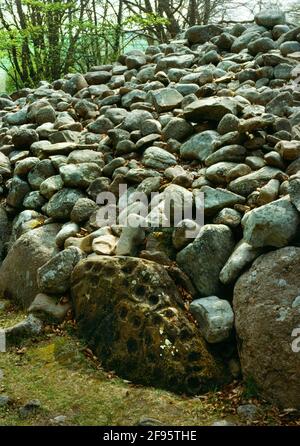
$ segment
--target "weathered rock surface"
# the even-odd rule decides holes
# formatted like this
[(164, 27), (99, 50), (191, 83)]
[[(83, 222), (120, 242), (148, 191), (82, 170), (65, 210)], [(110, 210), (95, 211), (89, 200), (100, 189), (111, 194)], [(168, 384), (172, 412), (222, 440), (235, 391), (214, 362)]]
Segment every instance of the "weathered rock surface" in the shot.
[(5, 249), (5, 244), (8, 240), (9, 234), (9, 226), (10, 226), (7, 214), (5, 210), (1, 205), (0, 208), (0, 262), (1, 262), (4, 255)]
[(246, 175), (242, 175), (242, 176), (234, 180), (229, 184), (229, 189), (233, 192), (245, 196), (249, 195), (259, 187), (263, 186), (270, 180), (276, 178), (280, 174), (280, 170), (272, 167), (262, 167), (261, 169), (257, 170)]
[(254, 260), (262, 253), (262, 248), (256, 248), (250, 245), (243, 240), (241, 240), (229, 258), (227, 262), (224, 266), (220, 273), (220, 281), (224, 284), (228, 284), (235, 281), (240, 275), (243, 270)]
[(257, 247), (271, 246), (279, 248), (288, 245), (291, 240), (296, 236), (300, 220), (296, 209), (287, 198), (283, 198), (255, 209), (246, 214), (242, 222), (244, 229), (244, 240), (252, 246)]
[(210, 296), (219, 294), (220, 288), (219, 274), (234, 249), (234, 241), (231, 229), (224, 225), (205, 225), (201, 230), (194, 242), (178, 253), (177, 258), (177, 262), (182, 269), (189, 275), (198, 291), (202, 297)]
[(194, 159), (204, 161), (207, 157), (213, 153), (215, 145), (214, 145), (218, 137), (218, 133), (212, 130), (209, 130), (195, 135), (190, 138), (181, 146), (180, 151), (181, 155), (183, 159), (188, 159), (192, 160)]
[(46, 263), (37, 270), (37, 278), (39, 290), (44, 293), (55, 294), (59, 295), (67, 292), (70, 287), (71, 277), (72, 272), (77, 263), (84, 258), (84, 253), (75, 247), (70, 247), (60, 252), (53, 257)]
[(289, 182), (288, 190), (291, 201), (296, 208), (297, 208), (298, 212), (300, 212), (300, 177), (296, 176), (293, 177), (292, 176)]
[(30, 231), (19, 238), (9, 252), (0, 269), (0, 294), (4, 297), (18, 304), (24, 308), (28, 308), (38, 293), (37, 270), (47, 262), (53, 256), (58, 253), (58, 249), (55, 243), (55, 238), (60, 228), (59, 224), (51, 224)]
[(9, 327), (4, 330), (5, 334), (6, 342), (6, 347), (9, 347), (20, 344), (25, 338), (35, 337), (41, 334), (43, 325), (40, 319), (35, 316), (30, 314), (27, 318), (13, 326)]
[(36, 316), (41, 320), (52, 323), (61, 323), (65, 318), (72, 308), (69, 302), (62, 302), (58, 299), (48, 295), (40, 293), (35, 298), (28, 310), (28, 312)]
[(258, 25), (267, 27), (268, 28), (272, 28), (277, 25), (281, 25), (286, 23), (286, 20), (285, 15), (283, 12), (274, 10), (263, 10), (255, 16), (255, 20)]
[(172, 110), (176, 108), (177, 107), (179, 107), (183, 99), (183, 97), (177, 90), (169, 88), (164, 88), (166, 89), (157, 90), (152, 93), (154, 105), (158, 113)]
[(81, 191), (77, 189), (66, 188), (59, 191), (51, 197), (46, 207), (48, 216), (53, 218), (57, 221), (61, 221), (68, 220), (75, 205), (78, 200), (85, 197), (85, 194)]
[(234, 301), (235, 323), (238, 339), (240, 356), (244, 378), (254, 381), (258, 388), (266, 398), (286, 408), (300, 408), (300, 370), (299, 341), (299, 318), (300, 300), (299, 295), (300, 273), (299, 269), (300, 249), (295, 247), (286, 247), (279, 250), (263, 255), (256, 260), (250, 270), (240, 277), (235, 287), (234, 294)]
[(200, 190), (204, 195), (204, 211), (206, 216), (209, 217), (215, 215), (216, 213), (224, 208), (233, 206), (236, 204), (242, 204), (245, 202), (245, 198), (239, 195), (233, 193), (224, 189), (218, 188), (214, 189), (209, 186), (203, 186)]
[(202, 338), (197, 332), (198, 328), (188, 320), (183, 303), (174, 283), (161, 265), (138, 258), (94, 256), (79, 263), (72, 275), (72, 296), (80, 331), (108, 369), (114, 369), (122, 376), (133, 381), (149, 385), (153, 385), (190, 393), (199, 393), (221, 381), (226, 380), (226, 374), (221, 366), (208, 351)]
[[(79, 298), (84, 304), (84, 320), (100, 321), (103, 333), (111, 326), (109, 342), (99, 335), (99, 355), (103, 346), (124, 348), (118, 359), (110, 350), (103, 354), (108, 368), (128, 369), (134, 380), (143, 374), (154, 385), (157, 374), (160, 386), (179, 389), (179, 383), (201, 389), (199, 377), (189, 379), (192, 372), (203, 373), (205, 384), (220, 371), (219, 366), (206, 369), (191, 340), (179, 339), (181, 358), (173, 357), (160, 380), (161, 368), (148, 361), (148, 331), (155, 333), (155, 351), (160, 359), (155, 317), (174, 308), (177, 315), (173, 324), (165, 322), (169, 333), (182, 331), (191, 315), (170, 301), (180, 293), (190, 302), (189, 298), (220, 296), (231, 302), (233, 284), (260, 254), (289, 245), (299, 246), (300, 180), (300, 98), (298, 80), (300, 29), (287, 21), (284, 12), (270, 9), (256, 14), (255, 23), (193, 26), (175, 41), (147, 48), (145, 52), (133, 49), (109, 65), (90, 67), (87, 73), (69, 74), (53, 83), (43, 82), (37, 89), (25, 89), (0, 98), (0, 263), (0, 298), (7, 296), (26, 308), (32, 303), (32, 310), (42, 317), (60, 321), (66, 311), (58, 305), (68, 302), (71, 272), (82, 256), (91, 255), (112, 266), (103, 281), (112, 292), (104, 289), (105, 309), (95, 296), (95, 305), (88, 302), (88, 295)], [(131, 282), (136, 280), (126, 268), (121, 274), (118, 255), (134, 257), (142, 285), (147, 271), (159, 268), (161, 280), (170, 284), (167, 291), (160, 282), (144, 293), (155, 300), (158, 292), (167, 293), (169, 301), (162, 305), (141, 303), (143, 325), (138, 338), (133, 336), (132, 325), (116, 340), (119, 325), (111, 319), (120, 298), (113, 282), (123, 285), (126, 301), (132, 302), (124, 283), (138, 300)], [(102, 286), (94, 272), (87, 272), (93, 297)], [(234, 337), (230, 336), (225, 343), (229, 345), (228, 362), (234, 362)], [(132, 218), (144, 223), (135, 227), (127, 223)], [(162, 264), (175, 282), (168, 282)], [(207, 316), (207, 322), (213, 334), (213, 319)], [(194, 345), (205, 346), (198, 338), (198, 328)], [(232, 367), (234, 377), (239, 377), (238, 367)], [(149, 307), (151, 319), (144, 321)], [(140, 293), (148, 287), (138, 284)], [(137, 310), (130, 302), (130, 314)], [(141, 372), (133, 367), (142, 363)], [(38, 290), (37, 269), (40, 286)]]
[(197, 320), (201, 334), (203, 335), (207, 342), (214, 344), (219, 343), (228, 339), (233, 328), (234, 316), (232, 309), (228, 301), (219, 298), (215, 296), (211, 296), (206, 298), (198, 299), (192, 302), (190, 306), (190, 311)]
[(220, 121), (225, 115), (229, 113), (235, 115), (237, 114), (237, 104), (235, 100), (231, 98), (211, 97), (213, 98), (209, 98), (201, 99), (192, 103), (185, 108), (184, 113), (185, 118), (189, 121), (195, 122), (199, 122), (203, 120), (203, 118), (213, 121)]
[(170, 166), (175, 165), (176, 165), (176, 160), (175, 156), (171, 154), (164, 150), (157, 147), (150, 147), (145, 150), (143, 158), (143, 164), (148, 167), (151, 168), (161, 169), (165, 169)]
[(215, 25), (198, 25), (190, 28), (189, 29), (186, 33), (186, 37), (189, 41), (190, 43), (195, 44), (199, 43), (201, 44), (205, 43), (211, 39), (213, 37), (217, 36), (221, 34), (222, 30), (221, 28)]

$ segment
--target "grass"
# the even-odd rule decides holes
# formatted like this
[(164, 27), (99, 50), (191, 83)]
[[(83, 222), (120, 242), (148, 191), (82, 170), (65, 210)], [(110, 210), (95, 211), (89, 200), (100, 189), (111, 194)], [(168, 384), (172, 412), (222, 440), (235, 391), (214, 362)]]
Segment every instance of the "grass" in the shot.
[[(219, 392), (212, 392), (201, 397), (190, 398), (173, 394), (162, 390), (134, 385), (117, 377), (113, 372), (104, 371), (92, 352), (74, 336), (75, 327), (71, 324), (63, 329), (50, 327), (41, 338), (29, 340), (5, 353), (0, 353), (0, 368), (4, 375), (0, 383), (0, 395), (8, 395), (12, 401), (6, 408), (0, 407), (0, 425), (12, 426), (31, 425), (49, 425), (54, 417), (61, 415), (66, 416), (66, 425), (95, 425), (128, 426), (135, 425), (142, 417), (158, 419), (165, 425), (190, 426), (209, 425), (215, 421), (225, 418), (237, 422), (236, 408), (239, 404), (249, 402), (243, 399), (244, 388), (238, 382)], [(19, 322), (25, 315), (17, 312), (12, 308), (0, 311), (0, 328)], [(38, 412), (25, 419), (20, 418), (18, 409), (25, 403), (34, 399), (40, 400), (42, 406)], [(277, 424), (281, 422), (280, 414), (276, 409), (264, 406), (264, 415), (255, 424)], [(298, 422), (293, 420), (293, 424)]]
[(14, 325), (22, 321), (26, 316), (23, 312), (17, 311), (16, 310), (13, 306), (8, 303), (8, 301), (0, 300), (0, 329), (3, 329)]

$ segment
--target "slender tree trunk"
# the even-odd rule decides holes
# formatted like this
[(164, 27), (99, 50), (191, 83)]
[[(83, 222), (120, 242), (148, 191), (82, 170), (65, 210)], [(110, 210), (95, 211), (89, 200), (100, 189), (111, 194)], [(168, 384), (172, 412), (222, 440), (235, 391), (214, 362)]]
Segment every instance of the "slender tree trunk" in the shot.
[(27, 27), (27, 23), (25, 14), (23, 10), (23, 6), (21, 0), (15, 0), (16, 7), (20, 23), (21, 30), (23, 35), (22, 38), (21, 61), (22, 71), (22, 81), (28, 85), (33, 85), (36, 75), (32, 62), (30, 52), (29, 41), (27, 35), (28, 30)]
[(211, 10), (211, 0), (204, 0), (204, 9), (203, 20), (203, 24), (208, 24), (209, 20), (210, 20)]
[[(51, 10), (47, 12), (46, 17), (48, 32), (48, 50), (47, 65), (46, 69), (50, 76), (50, 80), (58, 79), (61, 74), (61, 60), (60, 37), (60, 27), (61, 15), (58, 10)], [(54, 4), (59, 2), (59, 0), (54, 0)]]
[(197, 21), (197, 0), (189, 0), (188, 13), (188, 23), (190, 27), (196, 25)]
[(114, 47), (114, 53), (117, 57), (120, 53), (121, 45), (122, 32), (123, 12), (123, 0), (119, 0), (119, 5), (117, 17), (117, 24), (115, 36)]

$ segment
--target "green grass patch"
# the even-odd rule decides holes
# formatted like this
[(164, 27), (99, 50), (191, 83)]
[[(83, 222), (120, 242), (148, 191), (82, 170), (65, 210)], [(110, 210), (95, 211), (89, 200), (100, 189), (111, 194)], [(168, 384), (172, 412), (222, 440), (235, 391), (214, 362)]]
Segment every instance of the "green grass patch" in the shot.
[[(135, 385), (118, 377), (112, 372), (105, 371), (89, 349), (76, 336), (76, 329), (71, 324), (63, 329), (49, 328), (41, 338), (25, 341), (22, 345), (0, 354), (0, 368), (4, 374), (0, 382), (0, 395), (8, 395), (12, 401), (9, 406), (0, 408), (0, 425), (12, 426), (29, 425), (35, 426), (52, 424), (50, 420), (59, 415), (66, 416), (66, 425), (92, 425), (131, 426), (137, 424), (142, 417), (158, 419), (165, 425), (181, 426), (190, 425), (194, 426), (209, 425), (215, 421), (225, 418), (237, 421), (235, 414), (237, 405), (245, 402), (244, 389), (238, 382), (223, 390), (192, 398), (173, 394), (163, 390)], [(16, 313), (12, 307), (7, 307), (4, 313), (0, 311), (0, 329), (21, 321), (26, 316), (22, 313)], [(19, 408), (28, 401), (37, 399), (42, 403), (39, 411), (23, 420), (19, 415)], [(269, 412), (260, 420), (261, 424), (276, 424), (277, 411)]]
[[(0, 425), (48, 425), (51, 418), (60, 415), (65, 415), (70, 425), (134, 425), (143, 417), (159, 418), (162, 423), (171, 425), (208, 424), (215, 419), (218, 414), (215, 409), (208, 411), (199, 400), (177, 396), (165, 391), (133, 385), (117, 377), (112, 373), (108, 373), (102, 370), (98, 363), (86, 356), (84, 346), (78, 341), (66, 334), (62, 337), (54, 335), (35, 344), (28, 345), (20, 350), (16, 349), (9, 352), (0, 354), (0, 367), (4, 374), (0, 392), (12, 397), (13, 403), (6, 409), (0, 409)], [(40, 400), (42, 407), (40, 412), (24, 420), (18, 416), (18, 407), (32, 399)]]

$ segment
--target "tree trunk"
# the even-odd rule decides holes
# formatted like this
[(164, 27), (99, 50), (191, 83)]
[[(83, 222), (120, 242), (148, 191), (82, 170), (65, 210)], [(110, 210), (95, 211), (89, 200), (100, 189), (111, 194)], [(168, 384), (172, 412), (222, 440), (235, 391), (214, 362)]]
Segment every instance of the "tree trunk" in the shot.
[(115, 35), (115, 39), (113, 49), (115, 55), (118, 56), (120, 53), (121, 46), (122, 32), (123, 11), (123, 0), (119, 0), (119, 5), (117, 17), (117, 23)]
[(211, 0), (204, 0), (204, 9), (203, 20), (203, 24), (208, 24), (209, 20), (210, 20), (211, 10)]
[(188, 24), (190, 27), (196, 25), (197, 21), (197, 0), (189, 0), (188, 11)]
[(23, 34), (22, 46), (21, 53), (22, 79), (24, 83), (29, 86), (34, 84), (35, 77), (35, 73), (32, 62), (31, 58), (30, 53), (29, 43), (27, 35), (28, 30), (27, 29), (26, 17), (24, 13), (21, 0), (16, 0), (15, 2), (19, 19), (21, 30)]

